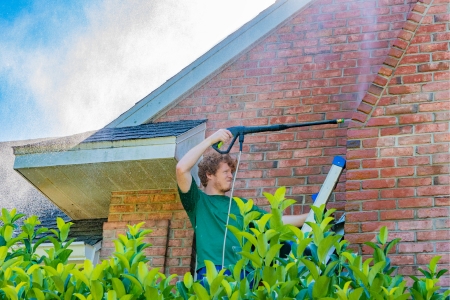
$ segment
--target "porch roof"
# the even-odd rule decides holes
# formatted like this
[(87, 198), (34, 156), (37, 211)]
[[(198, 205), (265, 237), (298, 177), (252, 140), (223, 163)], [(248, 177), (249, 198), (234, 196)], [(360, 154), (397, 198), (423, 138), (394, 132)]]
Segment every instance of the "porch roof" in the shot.
[(192, 147), (204, 139), (206, 120), (195, 120), (147, 124), (121, 128), (105, 128), (96, 132), (91, 132), (28, 145), (13, 147), (15, 156), (14, 169), (24, 177), (61, 209), (74, 220), (106, 218), (108, 214), (111, 191), (129, 191), (168, 188), (176, 188), (175, 169), (177, 161)]

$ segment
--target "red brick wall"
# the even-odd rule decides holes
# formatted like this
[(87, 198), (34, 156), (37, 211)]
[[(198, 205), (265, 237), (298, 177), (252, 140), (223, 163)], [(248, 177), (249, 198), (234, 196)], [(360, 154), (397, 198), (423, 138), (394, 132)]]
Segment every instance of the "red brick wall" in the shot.
[(109, 257), (114, 251), (114, 245), (112, 241), (117, 238), (119, 234), (124, 234), (127, 228), (126, 224), (135, 224), (145, 221), (143, 228), (154, 230), (145, 241), (152, 244), (152, 247), (145, 249), (146, 254), (151, 258), (150, 265), (153, 267), (160, 267), (162, 272), (169, 274), (176, 274), (183, 275), (190, 270), (192, 249), (193, 233), (191, 224), (181, 204), (177, 191), (173, 189), (164, 189), (160, 190), (135, 191), (123, 192), (112, 192), (108, 222), (104, 223), (103, 232), (103, 240), (101, 252), (101, 258)]
[[(415, 6), (377, 77), (353, 117), (348, 134), (350, 142), (347, 153), (348, 165), (346, 188), (347, 192), (347, 211), (346, 239), (358, 243), (372, 239), (381, 226), (387, 226), (391, 232), (391, 238), (399, 237), (403, 240), (393, 252), (393, 262), (400, 267), (401, 274), (420, 275), (417, 269), (428, 263), (433, 256), (441, 255), (441, 268), (450, 264), (449, 199), (450, 195), (449, 178), (449, 161), (450, 78), (449, 65), (450, 56), (448, 47), (450, 39), (448, 1), (433, 0), (419, 3)], [(363, 253), (370, 253), (370, 247), (362, 246)], [(447, 276), (443, 283), (448, 286), (450, 282)]]
[[(221, 128), (238, 125), (263, 125), (283, 123), (297, 123), (337, 118), (350, 118), (383, 62), (411, 7), (410, 0), (365, 0), (361, 1), (319, 0), (300, 11), (220, 73), (180, 102), (156, 121), (172, 121), (182, 119), (207, 118), (207, 136)], [(275, 133), (246, 136), (236, 188), (236, 195), (256, 199), (259, 205), (267, 204), (261, 196), (263, 191), (273, 192), (276, 186), (287, 186), (287, 194), (299, 202), (294, 208), (295, 213), (309, 210), (312, 194), (318, 192), (335, 155), (346, 155), (346, 128), (332, 125), (313, 128), (305, 128)], [(330, 205), (343, 210), (345, 197), (344, 174)]]

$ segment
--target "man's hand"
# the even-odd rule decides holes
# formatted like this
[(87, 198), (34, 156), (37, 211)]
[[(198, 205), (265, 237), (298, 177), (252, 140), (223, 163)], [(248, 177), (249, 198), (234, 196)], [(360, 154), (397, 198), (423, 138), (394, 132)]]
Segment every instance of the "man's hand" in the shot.
[(181, 191), (185, 193), (188, 192), (192, 181), (192, 176), (190, 172), (192, 168), (207, 149), (212, 145), (216, 143), (221, 141), (224, 143), (228, 142), (232, 137), (232, 135), (230, 131), (226, 129), (221, 129), (216, 132), (204, 140), (199, 144), (190, 150), (181, 158), (176, 167), (176, 176), (178, 185)]
[(229, 130), (225, 129), (220, 129), (206, 139), (209, 140), (210, 144), (210, 146), (218, 142), (220, 142), (227, 143), (233, 136)]

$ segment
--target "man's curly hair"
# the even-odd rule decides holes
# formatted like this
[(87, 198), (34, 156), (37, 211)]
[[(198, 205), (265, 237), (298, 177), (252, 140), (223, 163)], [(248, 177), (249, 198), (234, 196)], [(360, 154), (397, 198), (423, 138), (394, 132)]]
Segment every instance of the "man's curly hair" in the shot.
[(226, 154), (223, 155), (216, 152), (210, 152), (212, 153), (205, 154), (202, 160), (198, 166), (198, 173), (202, 186), (206, 187), (208, 181), (207, 174), (212, 175), (216, 174), (221, 162), (227, 163), (231, 170), (233, 174), (236, 169), (236, 164), (237, 164), (236, 160), (231, 157), (230, 155)]

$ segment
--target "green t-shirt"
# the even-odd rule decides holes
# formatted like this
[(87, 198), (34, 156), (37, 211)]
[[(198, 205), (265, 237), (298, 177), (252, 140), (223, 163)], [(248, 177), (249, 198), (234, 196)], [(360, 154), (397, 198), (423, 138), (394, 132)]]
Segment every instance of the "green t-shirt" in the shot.
[[(184, 193), (178, 188), (182, 204), (188, 215), (196, 234), (197, 270), (205, 266), (204, 260), (209, 260), (218, 266), (222, 265), (222, 260), (224, 236), (229, 204), (229, 196), (217, 195), (207, 195), (197, 187), (193, 177), (190, 189), (187, 193)], [(239, 242), (230, 230), (228, 230), (226, 243), (225, 260), (224, 266), (227, 267), (231, 264), (235, 264), (237, 260), (233, 250), (233, 246), (239, 247)], [(232, 199), (231, 213), (237, 216), (242, 224), (242, 219), (237, 204)], [(264, 214), (268, 213), (255, 205), (252, 210), (260, 212)], [(229, 224), (237, 227), (237, 223), (230, 217)], [(248, 200), (241, 199), (245, 202)]]

